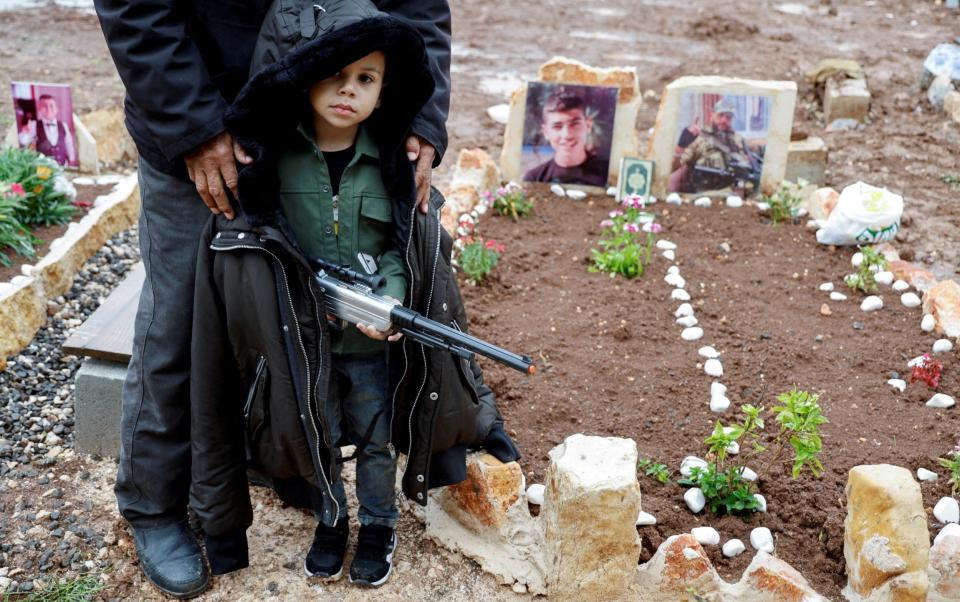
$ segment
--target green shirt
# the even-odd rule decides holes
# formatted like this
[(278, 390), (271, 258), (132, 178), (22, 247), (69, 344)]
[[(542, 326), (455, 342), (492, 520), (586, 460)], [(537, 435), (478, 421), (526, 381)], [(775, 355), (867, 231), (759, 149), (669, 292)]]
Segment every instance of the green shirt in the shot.
[[(376, 261), (376, 272), (385, 278), (386, 284), (378, 293), (403, 301), (407, 286), (406, 274), (401, 255), (393, 241), (394, 229), (391, 200), (382, 182), (379, 153), (376, 143), (362, 125), (356, 138), (355, 155), (345, 169), (339, 187), (339, 194), (334, 196), (327, 166), (311, 135), (303, 127), (290, 141), (278, 159), (278, 174), (280, 178), (280, 203), (300, 246), (309, 257), (319, 257), (367, 273), (360, 259)], [(332, 353), (365, 353), (383, 350), (385, 343), (371, 339), (350, 324), (341, 332), (334, 332), (332, 339)]]

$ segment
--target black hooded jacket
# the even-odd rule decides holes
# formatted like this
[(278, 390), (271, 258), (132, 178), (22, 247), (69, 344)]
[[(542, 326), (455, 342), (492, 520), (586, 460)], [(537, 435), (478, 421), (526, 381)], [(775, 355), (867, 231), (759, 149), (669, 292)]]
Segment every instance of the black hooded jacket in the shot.
[[(240, 172), (240, 217), (230, 222), (221, 216), (210, 219), (199, 248), (195, 291), (193, 361), (191, 379), (193, 472), (191, 500), (206, 538), (208, 556), (215, 574), (247, 566), (245, 532), (252, 520), (246, 471), (249, 466), (272, 480), (276, 489), (289, 503), (321, 507), (322, 521), (333, 525), (339, 512), (329, 486), (340, 477), (324, 403), (332, 361), (321, 293), (280, 209), (275, 162), (284, 139), (298, 125), (306, 88), (376, 49), (387, 55), (387, 81), (378, 111), (366, 123), (380, 146), (382, 178), (392, 198), (396, 241), (407, 266), (410, 285), (405, 304), (431, 319), (466, 330), (467, 321), (456, 280), (450, 266), (452, 239), (439, 224), (443, 197), (433, 190), (427, 215), (417, 211), (413, 169), (402, 146), (412, 123), (433, 90), (422, 39), (410, 26), (375, 11), (366, 0), (325, 2), (324, 35), (300, 45), (260, 70), (242, 90), (227, 116), (228, 128), (255, 160)], [(408, 457), (401, 485), (406, 496), (425, 505), (429, 488), (464, 480), (466, 448), (483, 446), (505, 462), (520, 456), (502, 427), (502, 418), (477, 365), (404, 339), (389, 346), (393, 447)]]
[[(182, 156), (226, 129), (223, 115), (247, 80), (261, 25), (271, 26), (270, 19), (283, 19), (300, 30), (300, 13), (292, 11), (304, 4), (296, 0), (195, 0), (187, 3), (177, 0), (93, 0), (108, 47), (126, 89), (125, 108), (127, 126), (141, 156), (157, 169), (186, 177)], [(414, 27), (425, 39), (436, 84), (432, 97), (414, 120), (412, 131), (436, 148), (438, 165), (447, 145), (445, 122), (449, 105), (449, 80), (451, 16), (447, 0), (373, 0), (376, 7)], [(303, 31), (310, 33), (310, 19), (303, 19)], [(308, 4), (322, 7), (336, 2), (314, 2)], [(313, 35), (323, 34), (322, 28), (313, 28)]]

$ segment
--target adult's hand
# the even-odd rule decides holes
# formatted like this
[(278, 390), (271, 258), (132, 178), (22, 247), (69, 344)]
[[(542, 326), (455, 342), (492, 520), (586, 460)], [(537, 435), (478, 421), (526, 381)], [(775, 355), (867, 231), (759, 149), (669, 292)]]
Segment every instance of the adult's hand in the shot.
[(190, 179), (195, 183), (198, 194), (214, 215), (224, 214), (229, 220), (236, 216), (225, 191), (229, 190), (236, 198), (238, 176), (236, 166), (236, 161), (246, 164), (252, 163), (252, 158), (236, 143), (228, 132), (223, 132), (201, 145), (184, 157)]
[(428, 210), (433, 163), (436, 156), (436, 151), (434, 147), (422, 138), (412, 135), (407, 138), (406, 149), (408, 160), (415, 163), (415, 180), (417, 191), (417, 203), (421, 212), (426, 214)]

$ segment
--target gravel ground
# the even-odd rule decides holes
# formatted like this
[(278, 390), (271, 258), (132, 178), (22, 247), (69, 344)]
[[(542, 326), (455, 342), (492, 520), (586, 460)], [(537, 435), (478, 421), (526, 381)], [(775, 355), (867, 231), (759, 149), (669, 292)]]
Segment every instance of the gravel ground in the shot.
[(74, 375), (81, 363), (81, 358), (62, 354), (61, 345), (105, 299), (139, 258), (137, 231), (133, 228), (117, 235), (82, 267), (69, 293), (48, 302), (48, 319), (29, 346), (20, 354), (9, 359), (7, 370), (0, 372), (0, 547), (0, 592), (29, 592), (48, 575), (75, 577), (81, 573), (107, 569), (106, 550), (111, 538), (91, 528), (90, 522), (96, 514), (93, 500), (65, 496), (65, 490), (72, 491), (76, 484), (91, 478), (84, 462), (74, 457), (73, 408)]

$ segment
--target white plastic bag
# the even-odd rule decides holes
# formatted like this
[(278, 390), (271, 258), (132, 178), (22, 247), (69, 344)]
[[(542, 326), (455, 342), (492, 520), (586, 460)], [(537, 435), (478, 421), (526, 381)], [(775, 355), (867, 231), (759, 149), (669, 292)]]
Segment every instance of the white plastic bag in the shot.
[(880, 243), (892, 240), (899, 230), (903, 207), (903, 198), (884, 189), (871, 186), (862, 182), (858, 182), (844, 188), (835, 207), (816, 234), (819, 243), (834, 245), (856, 245)]

